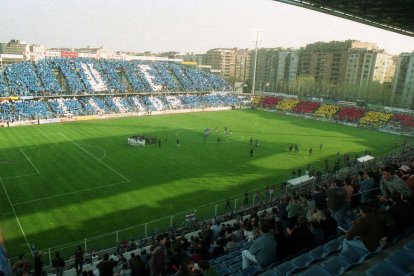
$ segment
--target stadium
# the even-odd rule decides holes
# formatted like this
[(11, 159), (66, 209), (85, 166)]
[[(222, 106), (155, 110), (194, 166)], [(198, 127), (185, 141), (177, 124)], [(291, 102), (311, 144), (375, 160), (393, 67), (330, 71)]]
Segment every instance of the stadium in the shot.
[[(166, 59), (97, 58), (62, 51), (59, 55), (34, 61), (28, 60), (6, 65), (0, 71), (0, 179), (2, 187), (0, 205), (0, 275), (167, 275), (386, 275), (412, 275), (414, 259), (414, 181), (411, 174), (414, 168), (414, 116), (410, 110), (380, 106), (362, 106), (356, 101), (302, 97), (284, 91), (274, 92), (237, 90), (234, 84), (211, 72)], [(309, 9), (336, 14), (333, 9), (346, 10), (340, 16), (363, 22), (356, 6), (319, 7), (315, 2)], [(372, 22), (368, 24), (410, 35), (414, 29), (400, 21)], [(287, 1), (294, 5), (307, 6), (301, 1)]]

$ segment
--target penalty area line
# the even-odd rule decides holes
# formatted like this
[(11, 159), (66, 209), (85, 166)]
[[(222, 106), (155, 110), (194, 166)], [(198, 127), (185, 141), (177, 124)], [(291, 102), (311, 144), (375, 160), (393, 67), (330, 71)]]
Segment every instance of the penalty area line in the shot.
[(25, 153), (21, 147), (20, 150), (26, 158), (36, 171), (39, 175), (40, 173), (40, 171), (38, 169), (31, 160)]
[(30, 251), (30, 252), (33, 256), (33, 252), (29, 242), (28, 241), (27, 237), (25, 233), (18, 217), (15, 209), (13, 204), (12, 203), (9, 195), (6, 189), (2, 178), (0, 176), (0, 181), (2, 185), (4, 191), (8, 201), (12, 209), (12, 211), (15, 217), (21, 231), (28, 247)]
[(65, 193), (60, 194), (47, 197), (40, 198), (32, 200), (19, 202), (13, 203), (13, 206), (15, 206), (32, 203), (45, 200), (74, 194), (103, 188), (113, 186), (119, 185), (121, 184), (131, 182), (128, 180), (120, 182), (104, 185), (99, 186), (75, 191), (71, 192)]

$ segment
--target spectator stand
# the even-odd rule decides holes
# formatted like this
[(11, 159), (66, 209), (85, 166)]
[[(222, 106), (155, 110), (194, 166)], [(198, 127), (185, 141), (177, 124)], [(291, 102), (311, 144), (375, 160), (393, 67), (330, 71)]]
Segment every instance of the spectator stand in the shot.
[[(318, 248), (309, 252), (310, 248), (306, 249), (305, 253), (301, 252), (297, 255), (287, 258), (282, 265), (292, 273), (301, 271), (307, 268), (318, 270), (320, 261), (322, 267), (326, 270), (332, 269), (337, 272), (329, 272), (336, 275), (339, 270), (343, 273), (381, 251), (382, 247), (371, 255), (362, 255), (356, 258), (353, 254), (338, 255), (343, 238), (339, 237), (322, 245), (323, 248)], [(211, 211), (211, 207), (214, 206), (215, 213), (214, 217), (224, 221), (229, 222), (235, 219), (240, 222), (246, 219), (246, 214), (260, 210), (264, 210), (256, 213), (260, 215), (263, 211), (263, 215), (269, 214), (283, 199), (285, 195), (280, 195), (279, 197), (263, 200), (260, 205), (256, 204), (239, 205), (236, 209), (237, 199), (241, 201), (244, 197), (235, 198), (234, 203), (234, 211), (217, 212), (219, 203), (224, 205), (224, 201), (218, 201), (209, 206), (201, 206), (197, 211), (197, 220), (191, 229), (176, 226), (177, 217), (183, 223), (183, 219), (185, 215), (194, 210), (188, 210), (170, 217), (161, 218), (161, 220), (169, 221), (170, 229), (173, 229), (174, 236), (178, 237), (191, 233), (199, 233), (199, 231), (205, 229), (206, 221), (212, 218)], [(120, 237), (130, 233), (135, 235), (145, 229), (145, 238), (139, 240), (139, 249), (147, 248), (157, 233), (162, 233), (166, 230), (161, 230), (154, 229), (150, 235), (152, 228), (160, 226), (160, 219), (140, 226), (141, 228), (132, 227), (111, 233), (116, 239), (118, 245), (121, 241)], [(240, 258), (235, 259), (234, 256), (240, 256), (241, 250), (247, 246), (245, 242), (237, 245), (234, 250), (228, 255), (212, 261), (212, 265), (216, 267), (220, 270), (227, 266), (226, 273), (236, 273), (246, 275), (240, 269)], [(400, 162), (399, 158), (410, 159), (414, 154), (414, 149), (411, 145), (405, 144), (397, 151), (390, 153), (389, 157), (382, 159), (391, 162)], [(97, 248), (91, 249), (90, 243), (95, 244), (94, 239), (84, 241), (84, 245), (85, 251), (94, 253), (88, 253), (88, 262), (95, 262), (97, 255), (101, 256), (104, 252), (114, 253), (119, 247), (102, 250)], [(271, 269), (276, 271), (283, 268), (278, 266), (281, 263), (274, 263), (270, 267), (253, 269), (256, 271), (263, 271), (263, 269)], [(83, 242), (79, 241), (67, 245), (68, 248), (73, 248)], [(328, 254), (325, 253), (319, 254), (319, 249), (328, 250)], [(354, 171), (349, 171), (349, 173), (357, 173), (359, 167), (355, 166)], [(54, 252), (59, 249), (49, 250), (49, 256)], [(68, 266), (72, 267), (73, 261), (68, 261)], [(202, 210), (203, 208), (210, 209), (208, 213)], [(343, 264), (336, 262), (343, 259), (345, 260)], [(252, 193), (248, 198), (250, 203), (253, 195)], [(105, 241), (110, 236), (104, 235)], [(118, 259), (118, 255), (114, 255), (114, 259)], [(317, 268), (311, 266), (316, 263)], [(393, 156), (398, 159), (392, 159)], [(369, 165), (374, 166), (372, 162)], [(335, 254), (332, 258), (329, 256)]]

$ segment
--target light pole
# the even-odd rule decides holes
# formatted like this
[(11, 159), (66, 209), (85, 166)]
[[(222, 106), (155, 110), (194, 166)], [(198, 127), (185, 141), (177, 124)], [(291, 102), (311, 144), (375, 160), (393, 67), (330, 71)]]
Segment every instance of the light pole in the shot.
[(254, 61), (253, 72), (253, 77), (252, 92), (253, 97), (255, 94), (256, 75), (257, 59), (257, 53), (258, 41), (258, 37), (259, 33), (257, 30), (256, 34), (255, 51)]

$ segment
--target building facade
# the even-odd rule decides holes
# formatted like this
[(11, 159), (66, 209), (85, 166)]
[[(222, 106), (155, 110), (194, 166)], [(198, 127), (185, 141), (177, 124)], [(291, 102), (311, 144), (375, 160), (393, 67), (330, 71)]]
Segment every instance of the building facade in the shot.
[(394, 75), (395, 67), (393, 56), (384, 52), (375, 50), (359, 49), (351, 49), (349, 52), (348, 57), (345, 80), (346, 83), (354, 85), (369, 85), (370, 82), (375, 81), (382, 84), (385, 83), (391, 83)]
[[(277, 89), (277, 87), (284, 83), (295, 81), (298, 73), (299, 55), (299, 51), (294, 49), (274, 48), (262, 48), (257, 50), (256, 74), (255, 89), (265, 91), (273, 91)], [(254, 75), (254, 58), (255, 54), (252, 50), (251, 59), (250, 81), (252, 82)]]
[(6, 43), (1, 43), (0, 50), (0, 54), (18, 55), (22, 55), (29, 51), (29, 45), (24, 41), (13, 39), (14, 40), (10, 40), (10, 42)]
[[(346, 41), (317, 42), (312, 44), (308, 44), (306, 47), (301, 49), (301, 53), (299, 69), (299, 75), (307, 75), (312, 77), (319, 82), (324, 82), (335, 85), (346, 81), (347, 67), (350, 53), (354, 50), (358, 49), (373, 50), (377, 48), (375, 43), (362, 42), (351, 40)], [(358, 73), (354, 68), (350, 68), (350, 75)], [(352, 60), (355, 64), (360, 61)], [(350, 81), (353, 78), (349, 77)]]
[(202, 60), (202, 65), (210, 65), (213, 70), (220, 70), (220, 74), (224, 79), (234, 81), (239, 81), (243, 82), (247, 80), (249, 76), (250, 72), (250, 52), (248, 49), (228, 48), (216, 48), (208, 51), (203, 55)]
[(400, 99), (402, 106), (406, 108), (414, 108), (414, 52), (410, 53), (404, 53), (399, 56), (397, 60), (392, 92), (394, 97), (393, 103), (396, 99)]

